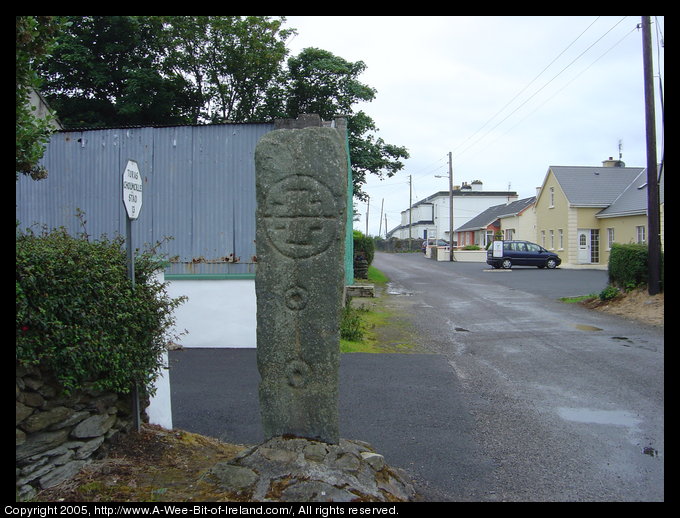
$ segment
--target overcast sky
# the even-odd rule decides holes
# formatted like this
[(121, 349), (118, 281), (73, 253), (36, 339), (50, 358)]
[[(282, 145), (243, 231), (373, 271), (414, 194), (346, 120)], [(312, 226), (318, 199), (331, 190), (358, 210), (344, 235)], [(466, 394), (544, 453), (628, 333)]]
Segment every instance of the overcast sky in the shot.
[[(409, 175), (411, 175), (414, 202), (440, 190), (448, 190), (448, 153), (452, 151), (454, 184), (481, 180), (484, 190), (515, 190), (521, 199), (535, 195), (550, 165), (599, 165), (609, 157), (618, 158), (620, 141), (622, 157), (627, 166), (646, 167), (646, 156), (642, 40), (639, 16), (567, 17), (485, 17), (411, 16), (377, 17), (287, 16), (287, 28), (296, 28), (299, 34), (287, 42), (293, 56), (308, 46), (324, 49), (351, 62), (362, 60), (367, 67), (360, 80), (378, 91), (372, 102), (355, 106), (371, 116), (379, 129), (377, 136), (392, 144), (406, 147), (410, 154), (404, 169), (392, 178), (381, 181), (371, 174), (364, 190), (370, 195), (369, 235), (385, 234), (384, 215), (381, 228), (380, 212), (383, 201), (389, 230), (400, 223), (400, 212), (409, 206)], [(652, 17), (658, 157), (660, 161), (663, 148), (659, 80), (664, 78), (663, 59), (664, 17)], [(353, 227), (365, 232), (367, 203), (354, 201), (361, 218)]]

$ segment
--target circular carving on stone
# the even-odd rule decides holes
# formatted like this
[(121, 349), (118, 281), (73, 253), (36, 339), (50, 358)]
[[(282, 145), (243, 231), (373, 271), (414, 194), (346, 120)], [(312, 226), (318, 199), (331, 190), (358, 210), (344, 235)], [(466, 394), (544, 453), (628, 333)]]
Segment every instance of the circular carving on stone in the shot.
[(295, 388), (302, 388), (306, 384), (310, 369), (308, 365), (303, 360), (292, 360), (286, 367), (286, 376), (289, 385)]
[(273, 185), (265, 199), (263, 215), (268, 237), (275, 248), (284, 255), (291, 258), (306, 258), (314, 256), (325, 251), (336, 236), (338, 224), (338, 216), (335, 202), (332, 192), (322, 183), (311, 176), (301, 175), (292, 175), (282, 179)]
[(308, 293), (306, 289), (301, 286), (293, 286), (287, 290), (284, 296), (285, 301), (286, 305), (289, 309), (297, 311), (304, 309), (307, 303), (308, 299)]

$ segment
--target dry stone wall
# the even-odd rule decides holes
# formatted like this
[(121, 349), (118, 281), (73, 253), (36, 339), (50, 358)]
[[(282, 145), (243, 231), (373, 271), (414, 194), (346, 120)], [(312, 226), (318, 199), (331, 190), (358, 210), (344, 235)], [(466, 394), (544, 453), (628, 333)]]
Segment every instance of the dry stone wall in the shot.
[(17, 499), (24, 500), (34, 497), (40, 490), (55, 486), (71, 477), (93, 459), (103, 455), (114, 437), (121, 431), (127, 431), (133, 426), (132, 400), (130, 395), (123, 395), (86, 388), (66, 396), (60, 385), (50, 373), (36, 366), (23, 367), (17, 364), (16, 369), (16, 489)]

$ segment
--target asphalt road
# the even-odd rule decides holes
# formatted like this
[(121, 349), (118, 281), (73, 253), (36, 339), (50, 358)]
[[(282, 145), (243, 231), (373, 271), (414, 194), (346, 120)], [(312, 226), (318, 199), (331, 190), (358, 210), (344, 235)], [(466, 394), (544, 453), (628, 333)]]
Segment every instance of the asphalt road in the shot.
[[(377, 254), (373, 264), (391, 278), (388, 291), (416, 330), (428, 354), (343, 354), (340, 373), (340, 432), (343, 437), (367, 441), (386, 457), (387, 463), (407, 469), (427, 501), (657, 501), (664, 500), (664, 351), (663, 330), (559, 302), (557, 298), (599, 292), (607, 283), (606, 271), (518, 268), (507, 271), (488, 271), (483, 263), (437, 263), (418, 254)], [(253, 349), (188, 349), (170, 352), (174, 426), (231, 442), (253, 444), (262, 440), (257, 399), (258, 376)]]

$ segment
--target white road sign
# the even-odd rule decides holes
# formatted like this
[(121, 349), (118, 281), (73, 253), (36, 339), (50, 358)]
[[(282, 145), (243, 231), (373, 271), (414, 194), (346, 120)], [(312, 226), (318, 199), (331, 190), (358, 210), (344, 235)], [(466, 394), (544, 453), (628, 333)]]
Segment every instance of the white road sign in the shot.
[(142, 205), (142, 192), (143, 180), (137, 162), (133, 160), (128, 160), (127, 164), (123, 172), (122, 182), (123, 200), (129, 219), (136, 219), (140, 213)]

